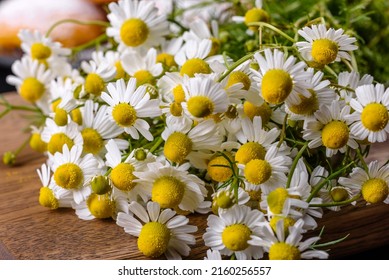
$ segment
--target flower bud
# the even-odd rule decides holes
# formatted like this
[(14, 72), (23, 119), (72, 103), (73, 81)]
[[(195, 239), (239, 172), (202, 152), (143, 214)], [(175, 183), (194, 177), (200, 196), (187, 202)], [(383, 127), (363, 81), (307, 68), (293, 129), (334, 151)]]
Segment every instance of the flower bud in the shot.
[(5, 165), (9, 165), (10, 166), (14, 165), (16, 160), (16, 156), (13, 152), (9, 151), (7, 152), (5, 152), (3, 156), (3, 162)]
[(91, 180), (91, 187), (94, 193), (101, 195), (107, 193), (111, 188), (109, 181), (109, 180), (106, 176), (100, 175), (96, 176)]

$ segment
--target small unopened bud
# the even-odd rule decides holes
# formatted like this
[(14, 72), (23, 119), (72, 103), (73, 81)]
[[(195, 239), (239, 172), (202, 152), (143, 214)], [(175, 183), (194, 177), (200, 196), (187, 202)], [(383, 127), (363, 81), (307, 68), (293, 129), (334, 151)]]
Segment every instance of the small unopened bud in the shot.
[(135, 157), (138, 161), (142, 161), (146, 159), (147, 155), (146, 151), (142, 149), (139, 149), (135, 151)]
[(5, 152), (3, 156), (3, 162), (6, 166), (7, 165), (11, 166), (15, 164), (16, 160), (16, 156), (13, 152), (9, 151), (7, 152)]
[(96, 176), (91, 180), (91, 187), (94, 193), (101, 195), (107, 193), (111, 188), (109, 181), (109, 180), (106, 176), (100, 175)]

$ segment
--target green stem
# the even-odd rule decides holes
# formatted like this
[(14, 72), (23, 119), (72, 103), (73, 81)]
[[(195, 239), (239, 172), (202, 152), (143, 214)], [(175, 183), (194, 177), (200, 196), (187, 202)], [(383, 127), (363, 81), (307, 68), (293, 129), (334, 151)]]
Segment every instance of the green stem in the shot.
[(237, 67), (244, 62), (252, 58), (254, 54), (255, 53), (249, 53), (241, 58), (230, 66), (226, 72), (218, 79), (218, 82), (220, 82), (225, 78)]
[(340, 206), (344, 206), (349, 204), (353, 202), (358, 200), (361, 196), (360, 192), (359, 194), (358, 194), (352, 198), (344, 201), (328, 203), (316, 204), (309, 204), (310, 207), (329, 207)]
[(152, 153), (157, 149), (158, 149), (161, 144), (162, 144), (164, 140), (160, 137), (159, 137), (157, 141), (155, 143), (150, 149), (149, 152)]
[(332, 75), (337, 78), (337, 76), (336, 72), (327, 65), (326, 64), (324, 68)]
[(364, 170), (368, 173), (369, 170), (367, 165), (362, 154), (361, 153), (360, 149), (358, 149), (360, 148), (356, 149), (357, 154), (360, 161), (362, 165)]
[(286, 127), (288, 116), (288, 114), (286, 114), (284, 118), (284, 121), (282, 127), (279, 143), (277, 145), (278, 148), (281, 147), (282, 144), (285, 138), (286, 132)]
[(46, 33), (45, 37), (49, 37), (52, 31), (58, 26), (65, 23), (72, 23), (82, 25), (96, 25), (104, 27), (107, 27), (111, 25), (108, 22), (96, 20), (87, 21), (83, 21), (72, 19), (64, 19), (59, 21), (58, 21), (51, 26)]
[(0, 114), (0, 119), (6, 115), (10, 112), (12, 111), (10, 110), (12, 109), (8, 108), (6, 109), (1, 113)]
[(102, 42), (108, 38), (109, 37), (105, 34), (103, 34), (92, 40), (86, 43), (76, 47), (72, 48), (72, 52), (75, 53), (77, 53), (83, 50), (93, 46)]
[(307, 148), (308, 146), (308, 142), (306, 142), (302, 148), (300, 150), (296, 156), (293, 162), (289, 173), (288, 178), (286, 185), (286, 188), (289, 188), (290, 186), (291, 181), (293, 176), (293, 174), (297, 166), (299, 160), (302, 156), (304, 152)]
[(291, 37), (279, 29), (272, 25), (265, 22), (253, 22), (255, 23), (250, 23), (247, 25), (251, 26), (266, 27), (274, 31), (282, 36), (293, 43), (295, 43), (296, 42), (294, 38)]

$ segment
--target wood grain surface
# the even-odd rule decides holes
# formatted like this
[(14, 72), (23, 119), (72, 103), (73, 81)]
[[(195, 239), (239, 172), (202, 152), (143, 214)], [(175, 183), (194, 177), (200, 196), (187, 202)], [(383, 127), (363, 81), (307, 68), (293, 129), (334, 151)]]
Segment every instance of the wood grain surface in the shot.
[[(124, 233), (123, 229), (115, 224), (114, 220), (101, 220), (85, 221), (78, 218), (72, 209), (49, 210), (39, 205), (38, 200), (40, 181), (36, 172), (46, 158), (27, 147), (18, 157), (16, 166), (10, 167), (0, 164), (0, 259), (101, 259), (105, 260), (114, 259), (146, 259), (137, 249), (136, 238)], [(382, 204), (367, 206), (359, 204), (355, 207), (346, 207), (340, 212), (327, 212), (319, 222), (320, 227), (312, 234), (317, 234), (323, 225), (325, 226), (323, 242), (334, 240), (349, 235), (346, 240), (332, 247), (329, 253), (331, 259), (345, 259), (375, 248), (389, 246), (389, 205)], [(15, 150), (30, 135), (22, 131), (28, 123), (25, 118), (25, 114), (14, 111), (0, 120), (0, 155), (9, 150)], [(206, 251), (202, 237), (206, 227), (206, 215), (189, 215), (191, 224), (197, 225), (199, 229), (196, 235), (196, 243), (187, 259), (203, 259)], [(388, 142), (373, 146), (369, 159), (377, 159), (383, 162), (389, 158), (389, 149)], [(14, 104), (23, 104), (18, 95), (11, 93), (5, 95), (7, 100)]]

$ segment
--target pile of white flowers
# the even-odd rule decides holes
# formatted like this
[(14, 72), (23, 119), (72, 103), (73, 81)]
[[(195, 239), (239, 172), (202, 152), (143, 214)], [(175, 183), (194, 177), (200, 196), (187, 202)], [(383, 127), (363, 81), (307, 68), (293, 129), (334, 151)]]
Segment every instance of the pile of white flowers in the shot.
[[(247, 3), (245, 16), (236, 16), (226, 3), (207, 6), (198, 5), (201, 1), (180, 1), (197, 3), (196, 8), (172, 17), (171, 1), (121, 0), (110, 4), (106, 32), (107, 43), (96, 46), (89, 59), (81, 61), (79, 67), (71, 63), (71, 51), (36, 31), (20, 30), (24, 56), (12, 65), (13, 74), (6, 79), (9, 84), (15, 85), (19, 94), (44, 121), (31, 128), (30, 147), (48, 157), (38, 172), (42, 185), (38, 202), (47, 208), (72, 207), (79, 218), (86, 220), (111, 218), (130, 235), (136, 236), (139, 249), (146, 257), (176, 259), (190, 256), (190, 246), (195, 244), (196, 225), (190, 225), (188, 217), (194, 213), (203, 214), (208, 224), (203, 237), (209, 259), (293, 259), (328, 258), (328, 252), (319, 249), (320, 237), (303, 238), (305, 234), (317, 228), (317, 221), (327, 210), (339, 211), (344, 206), (357, 203), (389, 203), (389, 163), (364, 162), (371, 144), (386, 141), (389, 130), (389, 89), (373, 81), (373, 76), (358, 74), (353, 53), (357, 48), (357, 40), (341, 29), (330, 28), (321, 18), (314, 24), (308, 24), (286, 31), (275, 28), (261, 2)], [(220, 51), (227, 40), (218, 32), (218, 20), (246, 27), (246, 35), (259, 46), (235, 59)], [(332, 65), (340, 65), (349, 71), (338, 71)], [(287, 44), (278, 44), (278, 39), (286, 40)], [(9, 155), (3, 159), (9, 162), (13, 158)]]

